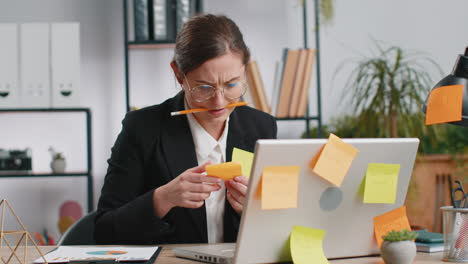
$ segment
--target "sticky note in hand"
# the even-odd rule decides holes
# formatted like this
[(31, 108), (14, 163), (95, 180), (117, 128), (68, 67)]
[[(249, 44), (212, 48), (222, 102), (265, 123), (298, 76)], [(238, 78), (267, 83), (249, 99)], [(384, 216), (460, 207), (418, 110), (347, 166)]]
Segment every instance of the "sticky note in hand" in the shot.
[(228, 162), (224, 163), (211, 165), (206, 166), (205, 169), (208, 176), (216, 177), (222, 179), (226, 181), (231, 179), (237, 176), (241, 176), (242, 174), (242, 168), (240, 163), (236, 162)]

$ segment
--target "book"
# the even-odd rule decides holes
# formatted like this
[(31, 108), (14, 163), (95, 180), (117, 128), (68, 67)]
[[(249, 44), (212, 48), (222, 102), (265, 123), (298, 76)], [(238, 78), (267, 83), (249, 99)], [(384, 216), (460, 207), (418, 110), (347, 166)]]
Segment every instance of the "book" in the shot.
[(287, 55), (285, 62), (284, 70), (281, 87), (280, 95), (277, 110), (276, 116), (279, 118), (284, 118), (288, 117), (289, 106), (290, 102), (290, 98), (294, 81), (295, 73), (297, 69), (297, 65), (299, 54), (299, 50), (288, 50)]
[(281, 79), (283, 71), (283, 65), (284, 67), (283, 61), (277, 61), (275, 65), (275, 69), (274, 78), (273, 88), (270, 106), (271, 104), (271, 114), (276, 117), (279, 95), (280, 91)]
[(430, 243), (416, 242), (416, 247), (418, 252), (439, 252), (444, 251), (444, 243)]
[(421, 230), (414, 231), (418, 234), (418, 235), (415, 241), (417, 242), (428, 243), (443, 243), (444, 241), (443, 234), (441, 233), (429, 232), (425, 229)]
[(260, 102), (261, 108), (261, 110), (267, 113), (271, 112), (270, 106), (269, 106), (263, 82), (258, 65), (254, 60), (252, 63), (253, 74), (254, 80), (256, 84), (255, 86), (257, 91), (256, 91)]
[(307, 52), (306, 65), (304, 70), (304, 74), (301, 87), (301, 92), (299, 96), (299, 101), (295, 112), (293, 117), (303, 117), (306, 115), (308, 98), (309, 93), (308, 93), (310, 86), (310, 82), (312, 74), (312, 66), (315, 60), (315, 56), (316, 50), (314, 49), (308, 49)]
[(246, 71), (248, 84), (248, 88), (245, 94), (244, 95), (244, 100), (251, 106), (259, 110), (261, 110), (261, 104), (258, 96), (255, 79), (254, 77), (254, 73), (252, 65), (252, 61), (246, 65)]
[(297, 108), (300, 100), (300, 97), (304, 75), (306, 62), (308, 51), (307, 49), (301, 49), (299, 52), (293, 84), (291, 92), (290, 99), (288, 114), (289, 117), (296, 117)]
[(264, 86), (260, 74), (257, 63), (254, 61), (250, 61), (247, 65), (247, 75), (250, 88), (256, 105), (258, 109), (267, 113), (270, 113), (271, 111), (266, 95)]

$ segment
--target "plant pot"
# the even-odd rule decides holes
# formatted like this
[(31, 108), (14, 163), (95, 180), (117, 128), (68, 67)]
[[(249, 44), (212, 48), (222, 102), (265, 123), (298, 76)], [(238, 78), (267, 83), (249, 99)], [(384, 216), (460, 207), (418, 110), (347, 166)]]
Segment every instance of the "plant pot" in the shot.
[(397, 242), (384, 241), (381, 248), (381, 254), (383, 259), (386, 264), (408, 264), (412, 263), (416, 255), (416, 246), (414, 241), (405, 240), (407, 241), (395, 241)]
[(54, 159), (51, 163), (50, 165), (53, 173), (64, 173), (65, 171), (66, 163), (65, 159)]

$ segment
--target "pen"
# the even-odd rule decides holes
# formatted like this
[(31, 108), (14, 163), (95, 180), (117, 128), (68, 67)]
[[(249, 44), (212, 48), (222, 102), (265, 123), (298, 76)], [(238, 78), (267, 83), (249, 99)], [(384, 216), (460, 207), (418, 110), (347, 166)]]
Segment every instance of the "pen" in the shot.
[[(212, 110), (213, 109), (203, 108), (195, 108), (197, 109), (193, 109), (185, 110), (181, 111), (171, 112), (171, 116), (181, 115), (186, 114), (192, 113), (201, 112)], [(234, 103), (230, 104), (223, 108), (229, 108), (234, 107), (243, 106), (247, 105), (247, 102), (237, 102), (239, 103)]]

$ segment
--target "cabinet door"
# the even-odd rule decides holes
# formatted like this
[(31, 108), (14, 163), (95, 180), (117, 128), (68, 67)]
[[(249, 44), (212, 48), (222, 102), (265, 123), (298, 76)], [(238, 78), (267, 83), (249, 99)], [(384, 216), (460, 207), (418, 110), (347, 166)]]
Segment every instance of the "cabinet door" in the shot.
[(41, 23), (28, 23), (20, 25), (20, 64), (21, 96), (20, 100), (23, 107), (50, 107), (50, 72), (49, 39), (49, 24)]
[(0, 24), (0, 100), (0, 108), (15, 108), (19, 106), (18, 69), (18, 28), (17, 24)]
[(51, 25), (51, 59), (52, 95), (52, 107), (79, 107), (80, 79), (80, 28), (79, 23), (55, 23)]

